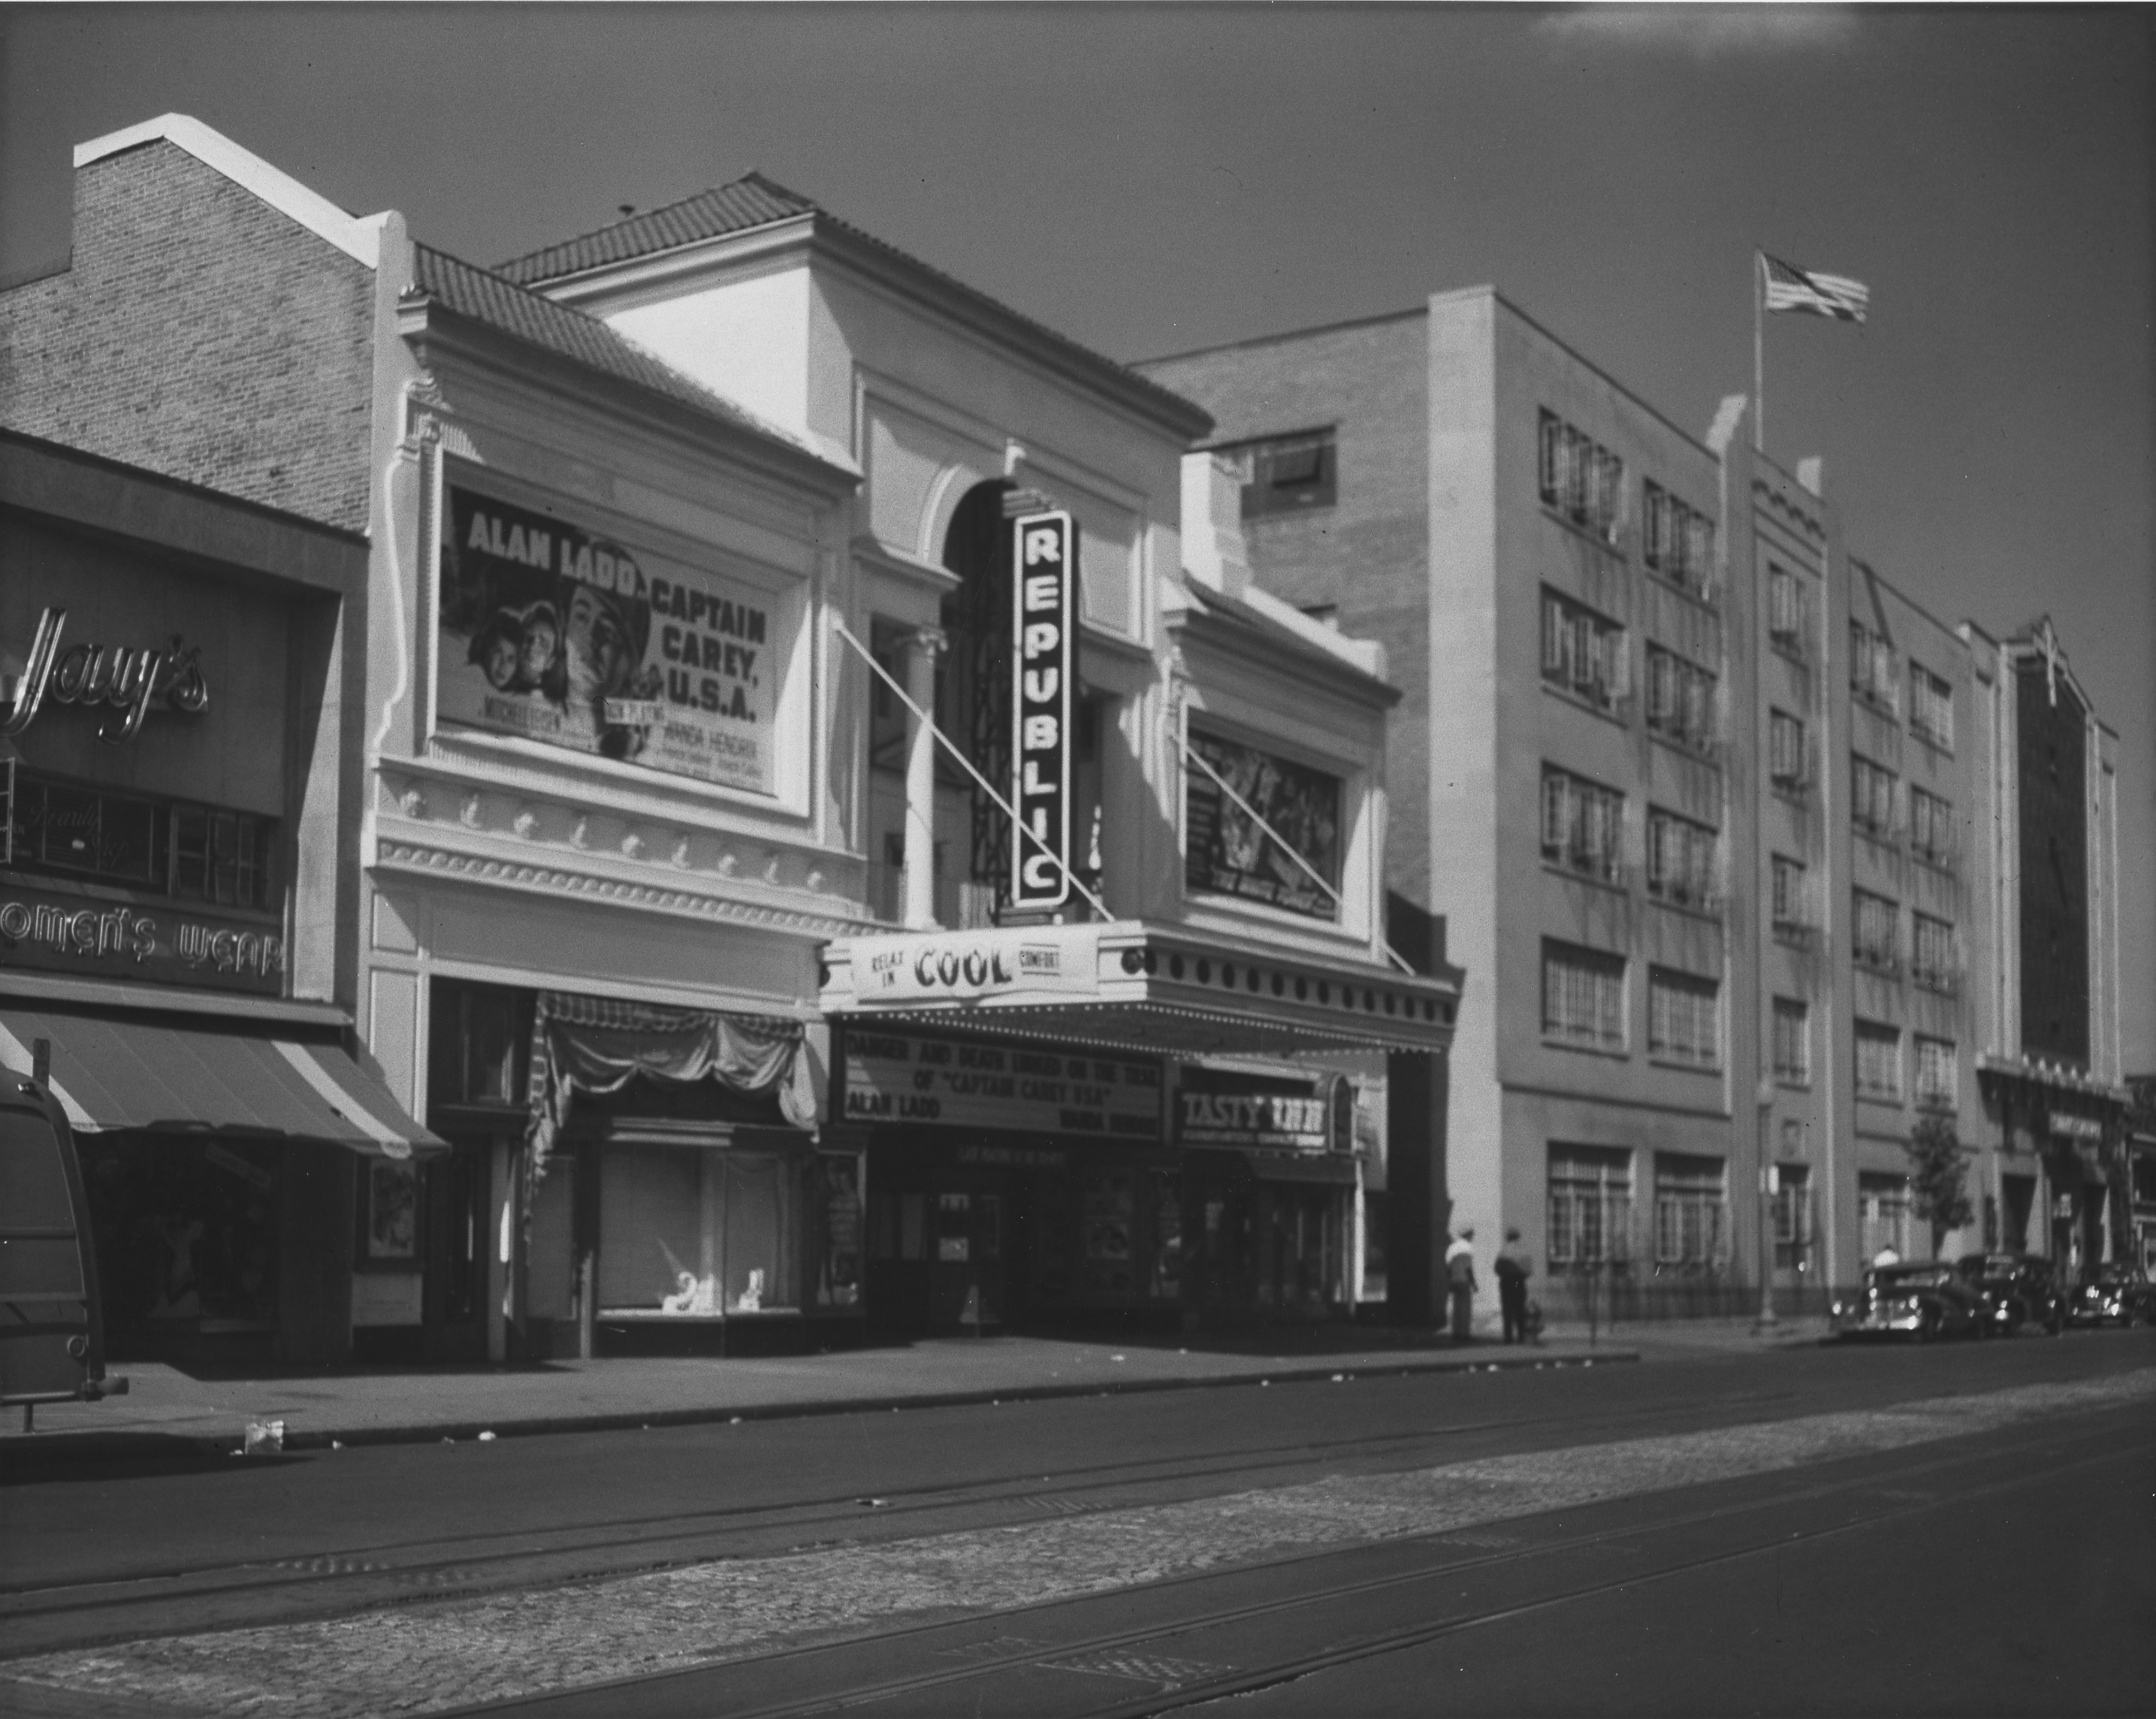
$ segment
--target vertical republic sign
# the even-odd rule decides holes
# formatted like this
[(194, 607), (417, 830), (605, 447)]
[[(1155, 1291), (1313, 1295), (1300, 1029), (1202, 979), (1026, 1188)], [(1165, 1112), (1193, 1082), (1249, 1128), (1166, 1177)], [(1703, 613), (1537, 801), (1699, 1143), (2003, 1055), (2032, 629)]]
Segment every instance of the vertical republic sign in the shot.
[(1072, 683), (1074, 665), (1078, 545), (1075, 528), (1067, 511), (1023, 514), (1014, 521), (1014, 783), (1012, 906), (1020, 910), (1062, 906), (1070, 894), (1069, 865), (1070, 818)]

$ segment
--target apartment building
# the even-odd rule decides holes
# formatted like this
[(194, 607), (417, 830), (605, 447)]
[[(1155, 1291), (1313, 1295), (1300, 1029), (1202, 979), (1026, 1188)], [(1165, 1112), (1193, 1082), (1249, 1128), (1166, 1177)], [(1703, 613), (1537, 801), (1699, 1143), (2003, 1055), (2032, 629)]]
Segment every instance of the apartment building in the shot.
[[(1851, 552), (1816, 460), (1789, 471), (1754, 451), (1743, 396), (1697, 435), (1485, 288), (1438, 295), (1412, 311), (1158, 360), (1140, 367), (1214, 414), (1218, 451), (1238, 463), (1254, 576), (1291, 603), (1389, 645), (1405, 695), (1394, 736), (1391, 885), (1448, 920), (1450, 948), (1484, 988), (1451, 1050), (1447, 1177), (1455, 1232), (1471, 1227), (1485, 1266), (1508, 1227), (1523, 1233), (1546, 1306), (1635, 1313), (1725, 1311), (1755, 1303), (1765, 1257), (1783, 1306), (1810, 1306), (1885, 1249), (1921, 1258), (1933, 1244), (1912, 1189), (1907, 1141), (1924, 1114), (1946, 1114), (1970, 1147), (1977, 1217), (1940, 1244), (1949, 1255), (1985, 1241), (2066, 1253), (2069, 1233), (2015, 1222), (2067, 1174), (2021, 1177), (2042, 1153), (2007, 1146), (1998, 1090), (2030, 1069), (1989, 987), (2024, 931), (2025, 855), (2001, 830), (2027, 761), (2003, 729), (2025, 658), (1932, 616)], [(2115, 1133), (2116, 951), (2100, 723), (2076, 730), (2089, 779), (2086, 834), (2066, 861), (2086, 896), (2087, 936), (2053, 963), (2089, 978), (2060, 1008), (2087, 1029), (2043, 1075)]]

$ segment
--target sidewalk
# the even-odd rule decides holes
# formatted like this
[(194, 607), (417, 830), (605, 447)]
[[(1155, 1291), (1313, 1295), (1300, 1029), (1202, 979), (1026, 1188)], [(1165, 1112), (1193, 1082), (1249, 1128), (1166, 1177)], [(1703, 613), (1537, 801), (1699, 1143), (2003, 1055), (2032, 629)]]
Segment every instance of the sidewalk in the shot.
[(1479, 1341), (1461, 1347), (1432, 1333), (1341, 1326), (1234, 1337), (1109, 1343), (1026, 1337), (932, 1338), (906, 1345), (770, 1358), (612, 1358), (509, 1367), (418, 1367), (248, 1378), (198, 1378), (158, 1362), (116, 1363), (112, 1370), (130, 1379), (130, 1393), (100, 1403), (38, 1405), (29, 1435), (12, 1409), (0, 1433), (0, 1464), (40, 1450), (177, 1441), (212, 1449), (237, 1447), (249, 1421), (284, 1420), (285, 1448), (594, 1430), (1281, 1381), (1638, 1361), (1640, 1345), (1567, 1333), (1532, 1347)]

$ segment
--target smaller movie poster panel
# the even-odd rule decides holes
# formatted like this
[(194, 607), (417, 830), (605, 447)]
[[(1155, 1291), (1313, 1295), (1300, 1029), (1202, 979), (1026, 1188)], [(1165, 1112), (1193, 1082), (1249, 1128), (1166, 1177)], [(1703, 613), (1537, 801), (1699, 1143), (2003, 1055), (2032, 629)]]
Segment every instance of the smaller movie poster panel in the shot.
[(563, 521), (452, 485), (444, 518), (439, 629), (438, 710), (441, 719), (640, 765), (667, 773), (766, 794), (778, 793), (776, 722), (783, 676), (784, 618), (773, 594), (743, 582), (624, 548)]
[[(1232, 895), (1314, 918), (1337, 920), (1337, 902), (1202, 769), (1194, 767), (1186, 771), (1186, 888), (1193, 891)], [(1190, 747), (1336, 891), (1341, 878), (1342, 783), (1338, 777), (1235, 742), (1192, 731)]]

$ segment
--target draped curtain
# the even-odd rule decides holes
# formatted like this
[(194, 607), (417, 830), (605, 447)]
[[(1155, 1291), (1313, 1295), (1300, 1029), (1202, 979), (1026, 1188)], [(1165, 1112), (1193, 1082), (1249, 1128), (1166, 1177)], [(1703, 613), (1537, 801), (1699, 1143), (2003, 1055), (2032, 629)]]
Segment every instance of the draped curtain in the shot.
[(639, 1074), (681, 1085), (708, 1078), (744, 1095), (777, 1090), (782, 1113), (795, 1126), (812, 1131), (817, 1126), (816, 1101), (803, 1029), (798, 1021), (742, 1017), (543, 991), (537, 997), (531, 1046), (527, 1135), (531, 1184), (542, 1178), (575, 1093), (604, 1094), (618, 1090)]

